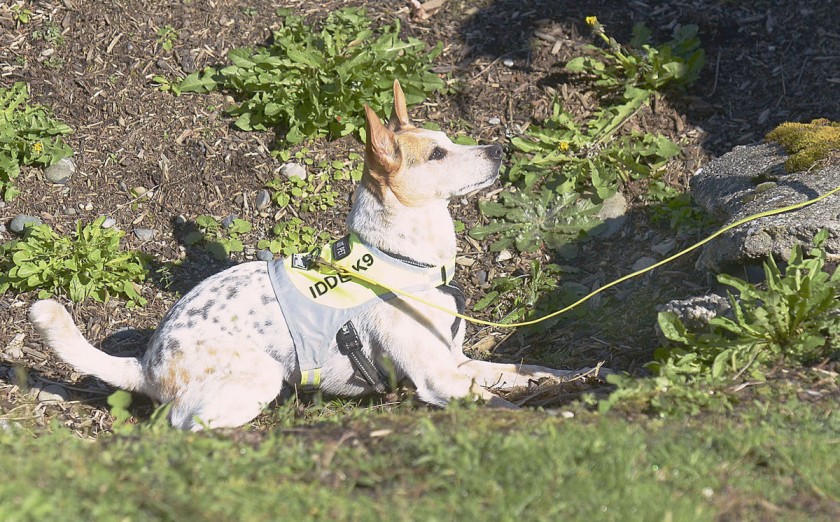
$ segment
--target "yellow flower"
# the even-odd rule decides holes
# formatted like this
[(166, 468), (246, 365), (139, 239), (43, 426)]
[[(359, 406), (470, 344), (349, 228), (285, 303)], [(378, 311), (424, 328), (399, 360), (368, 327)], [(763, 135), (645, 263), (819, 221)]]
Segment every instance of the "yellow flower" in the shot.
[(568, 151), (570, 147), (569, 142), (565, 141), (561, 141), (559, 145), (560, 150), (563, 151)]
[(595, 16), (587, 16), (585, 19), (586, 24), (593, 27), (597, 25), (599, 23), (597, 17)]
[(34, 153), (39, 154), (43, 151), (43, 144), (39, 141), (40, 142), (36, 142), (32, 145), (32, 149)]

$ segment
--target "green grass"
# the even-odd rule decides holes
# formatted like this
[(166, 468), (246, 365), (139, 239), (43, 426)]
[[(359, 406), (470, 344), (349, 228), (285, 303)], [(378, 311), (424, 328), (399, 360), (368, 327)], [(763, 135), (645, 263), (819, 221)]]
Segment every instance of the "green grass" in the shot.
[(195, 434), (150, 425), (91, 442), (78, 439), (61, 427), (35, 438), (27, 429), (0, 430), (0, 465), (5, 478), (0, 484), (0, 517), (4, 520), (85, 519), (108, 520), (321, 520), (711, 520), (726, 513), (736, 519), (829, 519), (838, 508), (840, 477), (834, 468), (840, 425), (836, 411), (799, 402), (791, 396), (785, 401), (776, 397), (743, 413), (719, 417), (662, 420), (579, 413), (577, 419), (563, 419), (538, 411), (508, 412), (469, 407), (435, 411), (401, 409), (385, 413), (357, 409), (344, 416), (286, 423), (261, 432), (236, 431)]

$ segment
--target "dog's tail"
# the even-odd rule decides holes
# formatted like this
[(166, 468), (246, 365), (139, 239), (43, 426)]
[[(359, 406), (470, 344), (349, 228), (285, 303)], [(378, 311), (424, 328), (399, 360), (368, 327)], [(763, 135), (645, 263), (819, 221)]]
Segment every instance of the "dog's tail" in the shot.
[(116, 387), (130, 391), (143, 391), (145, 381), (143, 369), (139, 359), (131, 357), (117, 357), (108, 355), (94, 347), (85, 339), (67, 311), (61, 304), (53, 300), (41, 300), (32, 305), (29, 312), (29, 317), (36, 330), (44, 339), (47, 345), (62, 359), (83, 374), (92, 375)]

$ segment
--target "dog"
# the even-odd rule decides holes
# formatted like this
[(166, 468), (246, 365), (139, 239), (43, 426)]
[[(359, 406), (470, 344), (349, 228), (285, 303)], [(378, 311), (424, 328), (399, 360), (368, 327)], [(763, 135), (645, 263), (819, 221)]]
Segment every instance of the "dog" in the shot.
[[(202, 281), (170, 309), (154, 333), (142, 358), (118, 357), (105, 354), (86, 341), (65, 308), (55, 300), (42, 300), (30, 307), (30, 320), (47, 345), (61, 358), (83, 374), (93, 375), (115, 387), (144, 394), (170, 406), (169, 419), (175, 427), (192, 430), (239, 426), (250, 421), (284, 391), (309, 385), (335, 396), (360, 396), (384, 392), (383, 382), (411, 381), (421, 402), (442, 407), (455, 398), (478, 397), (493, 406), (513, 406), (489, 390), (516, 387), (541, 378), (563, 378), (575, 372), (530, 365), (492, 363), (468, 358), (462, 351), (465, 325), (429, 303), (448, 310), (463, 309), (463, 296), (451, 282), (457, 241), (447, 202), (490, 186), (498, 178), (503, 156), (501, 145), (464, 146), (455, 144), (443, 133), (411, 125), (402, 88), (395, 80), (393, 113), (386, 126), (366, 104), (366, 141), (364, 169), (347, 222), (350, 235), (309, 255), (297, 255), (272, 262), (256, 261), (239, 264)], [(352, 274), (364, 272), (425, 299), (422, 303), (356, 280)], [(359, 305), (359, 296), (369, 298)]]

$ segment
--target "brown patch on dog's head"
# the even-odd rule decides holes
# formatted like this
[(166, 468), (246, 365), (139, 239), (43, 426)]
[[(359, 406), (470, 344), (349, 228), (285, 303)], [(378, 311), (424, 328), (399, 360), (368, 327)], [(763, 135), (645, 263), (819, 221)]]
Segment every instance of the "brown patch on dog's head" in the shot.
[(467, 146), (454, 144), (443, 132), (413, 127), (409, 120), (405, 97), (398, 81), (394, 81), (394, 104), (392, 114), (387, 126), (383, 125), (374, 111), (366, 104), (365, 111), (367, 137), (365, 163), (362, 183), (383, 203), (391, 193), (401, 205), (412, 207), (421, 207), (436, 201), (441, 201), (485, 187), (496, 179), (501, 162), (502, 152), (500, 145), (482, 146)]

